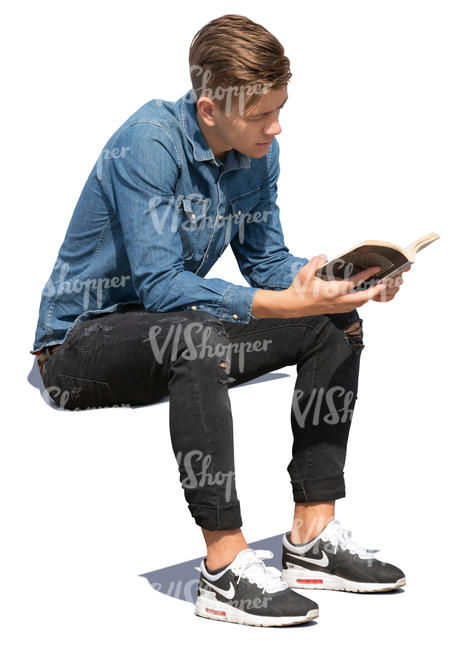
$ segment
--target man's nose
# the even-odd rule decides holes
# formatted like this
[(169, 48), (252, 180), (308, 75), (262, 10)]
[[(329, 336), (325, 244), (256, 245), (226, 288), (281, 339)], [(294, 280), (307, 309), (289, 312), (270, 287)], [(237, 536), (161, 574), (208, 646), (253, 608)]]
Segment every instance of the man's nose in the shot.
[(278, 117), (276, 117), (266, 130), (266, 135), (269, 136), (275, 136), (281, 133), (281, 128)]

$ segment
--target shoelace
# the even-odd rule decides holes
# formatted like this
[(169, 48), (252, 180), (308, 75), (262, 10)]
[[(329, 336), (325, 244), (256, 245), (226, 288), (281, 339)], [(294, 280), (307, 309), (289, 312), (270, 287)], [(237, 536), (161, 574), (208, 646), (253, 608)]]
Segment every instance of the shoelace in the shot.
[(249, 549), (253, 552), (247, 555), (243, 561), (233, 568), (234, 572), (240, 571), (237, 581), (237, 585), (241, 578), (245, 577), (251, 582), (257, 584), (258, 588), (263, 588), (263, 595), (266, 591), (269, 593), (274, 593), (288, 588), (288, 586), (281, 578), (281, 572), (274, 567), (269, 567), (264, 564), (263, 559), (272, 558), (273, 552), (266, 550)]
[(357, 554), (361, 559), (372, 559), (374, 556), (380, 549), (366, 549), (362, 547), (353, 540), (351, 531), (342, 527), (340, 523), (335, 519), (328, 528), (327, 532), (324, 534), (323, 538), (333, 544), (336, 553), (338, 546), (343, 549), (348, 551), (353, 554)]

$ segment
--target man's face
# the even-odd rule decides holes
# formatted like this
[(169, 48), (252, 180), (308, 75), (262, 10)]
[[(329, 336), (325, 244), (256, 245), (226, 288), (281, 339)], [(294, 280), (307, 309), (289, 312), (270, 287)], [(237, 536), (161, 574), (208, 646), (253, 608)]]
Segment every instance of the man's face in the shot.
[(259, 158), (267, 154), (273, 138), (282, 131), (278, 119), (281, 108), (287, 100), (287, 85), (278, 89), (270, 90), (265, 94), (261, 94), (256, 106), (247, 110), (237, 103), (229, 108), (229, 111), (221, 109), (212, 101), (212, 107), (210, 125), (210, 138), (216, 150), (222, 152), (233, 148), (241, 153), (253, 158)]

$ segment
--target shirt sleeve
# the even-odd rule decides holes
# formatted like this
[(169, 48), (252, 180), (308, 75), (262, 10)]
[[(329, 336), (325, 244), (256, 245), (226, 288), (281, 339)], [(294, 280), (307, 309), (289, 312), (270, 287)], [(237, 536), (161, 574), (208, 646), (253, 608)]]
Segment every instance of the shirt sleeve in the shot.
[(219, 278), (204, 278), (184, 269), (183, 249), (179, 233), (179, 208), (175, 190), (180, 171), (179, 166), (179, 153), (174, 147), (174, 143), (158, 126), (148, 123), (139, 123), (130, 126), (117, 140), (115, 145), (124, 155), (110, 157), (103, 179), (109, 186), (122, 231), (124, 243), (130, 266), (133, 285), (136, 293), (146, 309), (152, 312), (164, 312), (195, 308), (209, 312), (224, 320), (249, 323), (254, 295), (258, 289), (237, 285)]
[(231, 241), (231, 247), (236, 258), (242, 275), (252, 287), (278, 290), (288, 288), (292, 283), (299, 269), (308, 262), (308, 258), (293, 256), (285, 244), (279, 213), (279, 208), (276, 202), (277, 196), (277, 183), (280, 171), (279, 160), (279, 148), (278, 141), (274, 138), (269, 152), (265, 177), (260, 189), (259, 201), (252, 212), (260, 217), (242, 224), (242, 228)]

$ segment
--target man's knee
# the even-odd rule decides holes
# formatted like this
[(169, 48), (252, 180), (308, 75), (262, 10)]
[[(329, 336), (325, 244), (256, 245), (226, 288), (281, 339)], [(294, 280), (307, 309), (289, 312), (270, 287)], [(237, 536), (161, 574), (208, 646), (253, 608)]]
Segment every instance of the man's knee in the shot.
[(198, 311), (194, 311), (189, 316), (182, 329), (183, 357), (187, 359), (196, 359), (212, 361), (217, 364), (217, 377), (219, 382), (229, 384), (236, 380), (230, 376), (230, 365), (231, 356), (230, 351), (229, 336), (220, 319), (208, 312)]
[[(357, 313), (342, 313), (338, 314), (328, 314), (324, 315), (324, 330), (327, 344), (330, 339), (331, 344), (337, 346), (347, 344), (350, 348), (358, 353), (364, 348), (363, 337), (363, 321)], [(351, 319), (355, 316), (354, 320)]]
[(363, 343), (363, 328), (362, 326), (363, 320), (359, 319), (350, 324), (344, 331), (345, 341), (353, 348), (360, 351), (365, 347)]

